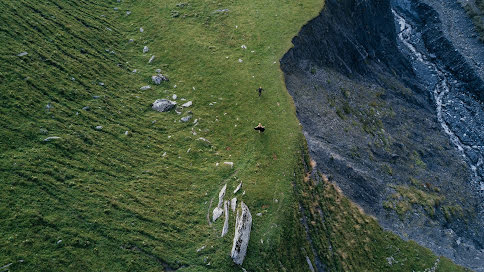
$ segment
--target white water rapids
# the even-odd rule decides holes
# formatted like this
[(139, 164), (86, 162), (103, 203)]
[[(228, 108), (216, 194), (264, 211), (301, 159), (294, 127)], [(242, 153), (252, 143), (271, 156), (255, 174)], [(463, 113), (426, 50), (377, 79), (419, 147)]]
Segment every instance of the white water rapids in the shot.
[(471, 146), (464, 144), (444, 119), (445, 111), (445, 104), (442, 103), (450, 91), (449, 83), (445, 74), (437, 65), (430, 61), (428, 57), (417, 50), (415, 46), (411, 43), (410, 39), (412, 35), (412, 26), (406, 22), (407, 21), (394, 10), (392, 11), (400, 27), (398, 35), (399, 39), (411, 52), (415, 58), (415, 59), (424, 64), (437, 76), (438, 82), (435, 86), (432, 92), (436, 105), (437, 117), (438, 121), (441, 125), (444, 131), (449, 137), (452, 143), (454, 144), (470, 167), (473, 174), (472, 181), (476, 183), (482, 193), (484, 190), (484, 182), (478, 173), (478, 167), (482, 166), (484, 162), (483, 162), (481, 157), (475, 165), (467, 155), (465, 150), (478, 149), (482, 146)]

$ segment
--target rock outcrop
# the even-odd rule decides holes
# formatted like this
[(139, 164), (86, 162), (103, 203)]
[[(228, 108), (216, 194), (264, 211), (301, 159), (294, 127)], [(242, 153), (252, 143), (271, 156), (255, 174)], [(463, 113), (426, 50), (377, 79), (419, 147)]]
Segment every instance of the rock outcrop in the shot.
[(152, 109), (157, 111), (160, 112), (166, 112), (172, 109), (176, 106), (176, 102), (164, 99), (157, 99), (152, 105)]
[(235, 231), (231, 253), (231, 257), (234, 262), (239, 265), (242, 265), (247, 252), (247, 248), (249, 243), (251, 229), (252, 223), (252, 217), (248, 207), (244, 202), (241, 202), (241, 211), (237, 211), (236, 222), (235, 227)]
[(223, 237), (228, 233), (229, 217), (229, 210), (228, 205), (229, 207), (229, 201), (225, 201), (224, 204), (224, 218), (225, 216), (224, 225), (222, 231), (221, 237)]
[(213, 212), (212, 221), (215, 222), (223, 213), (223, 211), (222, 206), (224, 202), (223, 198), (224, 198), (226, 192), (227, 184), (225, 184), (219, 193), (219, 199), (217, 207), (213, 210)]

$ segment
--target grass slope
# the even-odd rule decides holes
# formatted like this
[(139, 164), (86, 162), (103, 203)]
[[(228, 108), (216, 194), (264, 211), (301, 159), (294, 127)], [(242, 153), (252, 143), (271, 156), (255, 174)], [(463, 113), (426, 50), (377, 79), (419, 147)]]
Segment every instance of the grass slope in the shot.
[[(182, 271), (240, 271), (229, 258), (235, 220), (231, 214), (229, 235), (220, 238), (222, 219), (209, 226), (206, 212), (216, 204), (218, 192), (227, 182), (228, 199), (241, 180), (244, 188), (235, 196), (247, 203), (253, 215), (253, 231), (244, 267), (250, 271), (307, 270), (306, 254), (313, 258), (299, 219), (298, 206), (305, 203), (306, 189), (297, 185), (302, 179), (301, 156), (305, 149), (291, 99), (285, 89), (278, 63), (299, 28), (320, 10), (323, 4), (320, 0), (290, 1), (188, 1), (184, 3), (163, 0), (117, 1), (78, 0), (54, 1), (0, 0), (0, 31), (0, 134), (0, 266), (12, 264), (6, 268), (15, 271), (154, 271), (178, 269)], [(174, 95), (194, 102), (193, 106), (182, 110), (181, 116), (174, 112), (160, 113), (151, 110), (151, 102)], [(171, 79), (157, 87), (150, 80), (158, 68)], [(251, 128), (261, 122), (268, 128), (264, 134), (255, 133)], [(259, 99), (255, 90), (260, 84), (266, 90)], [(191, 114), (193, 118), (187, 123), (180, 122), (181, 117)], [(152, 84), (151, 90), (141, 91), (140, 86)], [(234, 168), (223, 166), (224, 161), (234, 162)], [(415, 246), (431, 260), (431, 253)], [(149, 53), (141, 52), (144, 46), (149, 46)], [(61, 137), (50, 141), (43, 141), (48, 137)], [(211, 143), (198, 140), (201, 136)], [(153, 54), (154, 62), (147, 63)], [(376, 235), (382, 231), (374, 227)]]

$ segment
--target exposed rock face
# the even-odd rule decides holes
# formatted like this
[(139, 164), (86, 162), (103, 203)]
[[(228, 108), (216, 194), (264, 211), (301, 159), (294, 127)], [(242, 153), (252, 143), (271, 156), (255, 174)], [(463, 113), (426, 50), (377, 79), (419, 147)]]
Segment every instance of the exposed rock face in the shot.
[(224, 200), (223, 199), (225, 195), (227, 186), (227, 184), (225, 184), (219, 193), (219, 199), (217, 207), (213, 210), (213, 219), (212, 221), (214, 222), (221, 216), (223, 212), (222, 205), (224, 204)]
[(237, 202), (237, 198), (235, 197), (231, 199), (231, 208), (234, 213), (236, 208)]
[[(376, 216), (383, 227), (431, 249), (436, 253), (477, 271), (484, 271), (484, 233), (483, 192), (478, 191), (483, 183), (484, 165), (477, 163), (484, 158), (483, 109), (479, 104), (484, 86), (480, 77), (482, 66), (469, 63), (447, 38), (446, 30), (440, 23), (444, 18), (434, 11), (431, 3), (442, 3), (434, 0), (393, 0), (389, 1), (327, 0), (321, 14), (307, 24), (293, 40), (294, 46), (281, 61), (288, 89), (295, 101), (296, 111), (306, 137), (312, 158), (317, 162), (317, 169), (331, 176), (344, 192), (368, 213)], [(399, 210), (399, 205), (410, 203), (404, 193), (410, 191), (421, 193), (428, 199), (439, 199), (428, 206), (423, 202), (410, 205), (410, 211)], [(400, 23), (395, 23), (392, 7), (414, 27), (414, 32), (400, 33)], [(462, 215), (450, 216), (447, 209), (458, 206), (462, 209)], [(401, 33), (413, 45), (409, 49), (398, 39)], [(483, 54), (473, 56), (475, 63), (483, 63)], [(402, 198), (394, 200), (399, 193)]]
[(241, 212), (237, 211), (235, 230), (235, 233), (231, 253), (231, 257), (235, 264), (242, 265), (247, 252), (248, 243), (249, 243), (252, 221), (252, 217), (249, 209), (244, 202), (241, 202)]
[(157, 99), (152, 105), (152, 109), (161, 112), (166, 112), (172, 109), (176, 106), (176, 102), (164, 99)]
[(225, 216), (224, 225), (222, 231), (221, 237), (223, 237), (228, 233), (229, 217), (229, 209), (228, 207), (230, 202), (229, 201), (225, 201), (224, 204), (224, 218)]

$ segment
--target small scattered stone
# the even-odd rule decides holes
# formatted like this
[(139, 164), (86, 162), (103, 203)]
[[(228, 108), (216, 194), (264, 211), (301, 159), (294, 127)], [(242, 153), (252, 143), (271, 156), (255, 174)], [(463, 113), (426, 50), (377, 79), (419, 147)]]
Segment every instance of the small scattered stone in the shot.
[(242, 63), (244, 61), (242, 59), (238, 59), (239, 63)]
[(154, 71), (158, 74), (161, 73), (161, 69), (157, 69)]
[(139, 30), (141, 33), (145, 31), (144, 30), (141, 26), (139, 29)]
[(124, 134), (126, 136), (130, 135), (129, 134), (129, 131), (125, 131)]
[(114, 7), (114, 10), (117, 11), (120, 9), (118, 7)]
[(233, 167), (233, 162), (224, 162), (224, 165), (227, 165), (231, 167), (232, 169)]
[(256, 214), (258, 217), (262, 216), (262, 213), (258, 213)]
[(134, 42), (134, 39), (129, 39), (130, 44), (131, 43)]
[(63, 241), (61, 240), (59, 240), (55, 243), (58, 244), (59, 244)]
[(147, 85), (148, 86), (143, 86), (139, 89), (142, 90), (144, 91), (145, 90), (151, 89), (151, 86)]
[(97, 83), (101, 86), (105, 86), (105, 83), (101, 82)]
[(206, 246), (205, 245), (203, 246), (202, 247), (197, 249), (196, 251), (199, 252), (204, 249), (205, 249)]
[(241, 189), (242, 183), (241, 181), (238, 186), (236, 188), (233, 193), (235, 194)]
[(143, 51), (143, 53), (147, 53), (149, 50), (148, 46), (144, 46)]
[(176, 100), (177, 99), (177, 95), (175, 94), (173, 94), (172, 97), (173, 100)]
[(98, 130), (98, 131), (103, 129), (103, 126), (96, 126), (95, 129)]
[(22, 57), (28, 55), (28, 53), (26, 52), (22, 52), (17, 55), (18, 57)]
[(133, 73), (137, 73), (137, 69), (135, 69), (131, 72)]
[(87, 111), (91, 108), (89, 106), (86, 106), (81, 109)]
[(166, 112), (172, 109), (176, 106), (176, 102), (164, 99), (157, 99), (152, 105), (152, 109), (157, 111), (160, 112)]
[(156, 56), (152, 55), (148, 62), (148, 63), (152, 63), (155, 58), (155, 57)]
[(48, 137), (43, 140), (45, 142), (51, 141), (54, 140), (60, 139), (62, 138), (55, 136), (51, 136), (53, 137)]
[(192, 101), (190, 101), (185, 103), (181, 106), (184, 107), (190, 107), (192, 105)]
[(157, 74), (159, 75), (152, 76), (152, 82), (157, 85), (161, 84), (164, 81), (168, 81), (168, 78), (161, 74)]
[(181, 119), (182, 122), (188, 122), (191, 118), (190, 114), (189, 116), (186, 116), (182, 118)]
[(126, 14), (127, 16), (131, 14), (131, 11), (126, 11)]
[(241, 45), (242, 50), (243, 49), (247, 49), (246, 45)]

